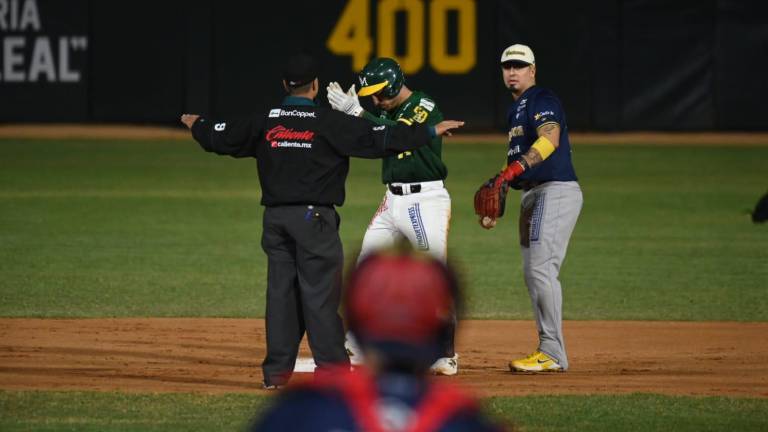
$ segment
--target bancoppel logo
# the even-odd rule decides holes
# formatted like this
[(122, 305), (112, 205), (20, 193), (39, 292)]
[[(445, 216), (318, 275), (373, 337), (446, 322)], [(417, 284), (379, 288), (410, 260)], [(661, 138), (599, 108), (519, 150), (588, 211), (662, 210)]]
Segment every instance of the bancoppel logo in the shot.
[(268, 117), (272, 118), (285, 117), (313, 118), (316, 118), (316, 113), (309, 111), (292, 110), (288, 111), (278, 108), (271, 110)]
[(295, 110), (288, 111), (284, 110), (280, 110), (278, 117), (279, 116), (288, 117), (311, 118), (316, 118), (316, 112)]
[(381, 126), (376, 126), (371, 129), (374, 131), (380, 131), (385, 129), (387, 127), (384, 125), (379, 125)]
[(534, 119), (538, 121), (540, 119), (543, 117), (550, 116), (554, 116), (554, 112), (552, 111), (544, 111), (542, 112), (537, 113), (534, 115)]
[(226, 126), (226, 122), (221, 122), (223, 123), (218, 123), (214, 125), (214, 130), (219, 132), (225, 130)]

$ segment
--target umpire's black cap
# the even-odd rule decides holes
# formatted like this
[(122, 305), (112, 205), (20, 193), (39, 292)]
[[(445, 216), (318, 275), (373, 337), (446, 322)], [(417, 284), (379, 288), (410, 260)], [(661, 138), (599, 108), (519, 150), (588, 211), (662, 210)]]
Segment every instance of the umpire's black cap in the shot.
[(317, 78), (317, 63), (311, 55), (303, 53), (295, 54), (288, 58), (283, 70), (283, 76), (288, 86), (293, 88), (301, 86), (308, 83)]

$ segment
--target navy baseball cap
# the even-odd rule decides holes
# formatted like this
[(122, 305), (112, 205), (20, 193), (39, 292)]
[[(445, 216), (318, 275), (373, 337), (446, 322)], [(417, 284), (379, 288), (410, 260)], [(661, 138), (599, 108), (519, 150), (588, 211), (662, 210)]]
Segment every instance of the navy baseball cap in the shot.
[(317, 78), (317, 65), (313, 57), (307, 54), (302, 53), (293, 55), (287, 60), (283, 70), (283, 77), (289, 87), (299, 87), (308, 83)]

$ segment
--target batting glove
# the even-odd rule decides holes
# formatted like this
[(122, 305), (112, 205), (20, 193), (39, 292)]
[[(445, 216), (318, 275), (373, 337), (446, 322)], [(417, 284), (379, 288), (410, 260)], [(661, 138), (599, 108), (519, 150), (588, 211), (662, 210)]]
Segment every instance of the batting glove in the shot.
[(340, 85), (336, 82), (331, 82), (327, 87), (327, 95), (329, 103), (333, 109), (344, 112), (347, 114), (355, 116), (360, 116), (363, 111), (362, 107), (357, 96), (354, 83), (346, 93), (342, 89)]
[(510, 182), (527, 170), (528, 166), (527, 162), (522, 158), (515, 161), (505, 167), (505, 169), (501, 171), (501, 173), (494, 178), (494, 186), (499, 187), (505, 182)]

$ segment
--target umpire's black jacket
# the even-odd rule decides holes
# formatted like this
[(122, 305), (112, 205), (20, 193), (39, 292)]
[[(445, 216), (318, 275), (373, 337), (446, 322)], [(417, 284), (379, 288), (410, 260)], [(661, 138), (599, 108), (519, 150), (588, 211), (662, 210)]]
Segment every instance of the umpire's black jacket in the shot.
[(379, 158), (417, 148), (430, 142), (434, 130), (425, 125), (410, 126), (399, 124), (395, 126), (377, 125), (369, 121), (316, 105), (308, 98), (287, 96), (280, 107), (273, 108), (266, 114), (255, 114), (245, 118), (216, 122), (200, 117), (192, 127), (193, 138), (207, 151), (238, 158), (256, 157), (262, 193), (261, 205), (269, 206), (304, 204), (341, 206), (345, 198), (344, 184), (349, 170), (349, 157)]

